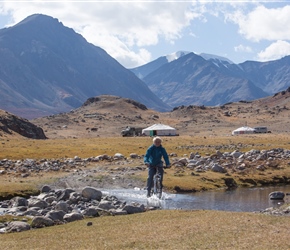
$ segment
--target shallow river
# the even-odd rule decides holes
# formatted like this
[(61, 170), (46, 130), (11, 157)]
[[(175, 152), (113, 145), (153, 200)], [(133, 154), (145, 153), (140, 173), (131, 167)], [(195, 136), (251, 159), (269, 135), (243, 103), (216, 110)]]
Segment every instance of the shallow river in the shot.
[[(187, 209), (194, 210), (198, 209), (213, 210), (242, 211), (247, 212), (260, 211), (270, 207), (278, 207), (284, 203), (283, 201), (275, 201), (268, 198), (269, 193), (276, 191), (281, 191), (285, 193), (290, 192), (290, 186), (277, 186), (275, 187), (245, 188), (240, 188), (229, 191), (224, 190), (216, 191), (199, 192), (191, 194), (175, 194), (165, 193), (164, 192), (160, 202), (157, 198), (146, 198), (146, 191), (138, 189), (126, 189), (102, 190), (104, 194), (114, 195), (122, 201), (137, 202), (145, 205), (156, 206), (160, 206), (164, 209)], [(289, 202), (290, 196), (286, 196), (285, 201)]]
[[(283, 201), (277, 201), (269, 200), (268, 195), (274, 191), (281, 191), (285, 193), (290, 193), (290, 186), (280, 186), (278, 187), (248, 188), (239, 188), (235, 190), (229, 191), (224, 190), (216, 191), (199, 192), (191, 194), (179, 194), (163, 193), (161, 200), (155, 197), (147, 199), (146, 196), (146, 190), (141, 190), (137, 188), (133, 189), (123, 189), (101, 190), (104, 195), (114, 195), (119, 199), (128, 203), (135, 202), (150, 206), (160, 207), (163, 209), (177, 209), (198, 210), (202, 209), (207, 210), (214, 210), (237, 211), (249, 212), (260, 211), (270, 207), (278, 207), (284, 203)], [(290, 196), (286, 196), (285, 201), (289, 202)], [(0, 214), (6, 209), (0, 209)]]

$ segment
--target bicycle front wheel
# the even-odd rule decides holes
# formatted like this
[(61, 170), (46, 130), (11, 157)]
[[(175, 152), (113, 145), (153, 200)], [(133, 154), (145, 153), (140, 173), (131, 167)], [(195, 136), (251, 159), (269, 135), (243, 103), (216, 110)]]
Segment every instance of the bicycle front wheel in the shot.
[(160, 177), (158, 178), (156, 178), (156, 196), (160, 199), (162, 196), (162, 190)]

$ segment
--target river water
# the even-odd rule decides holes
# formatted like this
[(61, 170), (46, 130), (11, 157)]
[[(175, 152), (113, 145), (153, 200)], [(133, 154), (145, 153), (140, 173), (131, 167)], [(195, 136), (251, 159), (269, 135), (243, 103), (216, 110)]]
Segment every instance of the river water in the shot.
[(260, 211), (270, 207), (280, 207), (285, 201), (289, 202), (290, 196), (285, 196), (284, 201), (270, 200), (268, 194), (274, 191), (281, 191), (285, 193), (290, 192), (290, 186), (277, 186), (275, 187), (240, 188), (233, 190), (225, 190), (198, 192), (191, 194), (179, 194), (163, 193), (161, 200), (159, 200), (155, 197), (147, 199), (146, 196), (146, 190), (134, 189), (121, 189), (103, 190), (103, 193), (116, 196), (119, 200), (130, 202), (135, 202), (151, 206), (159, 206), (164, 209), (177, 209), (198, 210), (202, 209), (207, 210), (215, 210), (234, 211), (249, 212)]
[[(225, 190), (198, 192), (191, 194), (173, 194), (164, 192), (160, 200), (156, 197), (154, 197), (147, 199), (146, 194), (146, 190), (142, 190), (138, 188), (132, 189), (111, 189), (101, 190), (104, 195), (113, 195), (122, 201), (126, 201), (128, 204), (134, 202), (148, 206), (159, 207), (163, 209), (173, 209), (196, 210), (204, 209), (205, 210), (217, 210), (232, 211), (249, 212), (260, 211), (270, 207), (279, 207), (286, 202), (290, 202), (290, 196), (285, 196), (284, 201), (280, 201), (270, 200), (268, 197), (269, 193), (276, 191), (281, 191), (285, 193), (290, 193), (290, 186), (277, 186), (275, 187), (243, 188), (239, 188), (234, 190)], [(4, 212), (5, 209), (0, 208), (0, 214)]]

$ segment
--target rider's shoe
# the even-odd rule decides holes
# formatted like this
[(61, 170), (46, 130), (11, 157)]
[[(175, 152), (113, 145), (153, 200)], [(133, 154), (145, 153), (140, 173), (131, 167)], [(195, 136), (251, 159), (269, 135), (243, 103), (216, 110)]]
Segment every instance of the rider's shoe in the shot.
[(150, 191), (147, 191), (147, 197), (148, 199), (151, 195), (150, 196)]

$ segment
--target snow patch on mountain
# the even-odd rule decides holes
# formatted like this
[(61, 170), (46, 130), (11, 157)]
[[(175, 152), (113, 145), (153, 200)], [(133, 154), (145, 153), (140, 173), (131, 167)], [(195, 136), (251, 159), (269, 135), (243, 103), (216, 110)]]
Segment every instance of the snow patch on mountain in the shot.
[(178, 51), (171, 54), (167, 55), (166, 54), (166, 58), (168, 62), (168, 63), (178, 59), (179, 58), (187, 54), (191, 53), (192, 52), (184, 51)]
[(234, 64), (234, 62), (233, 62), (227, 58), (221, 56), (213, 55), (214, 54), (200, 53), (202, 54), (198, 54), (206, 60), (210, 60), (223, 62), (227, 62), (231, 64)]

